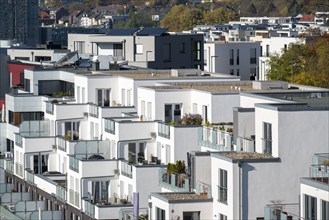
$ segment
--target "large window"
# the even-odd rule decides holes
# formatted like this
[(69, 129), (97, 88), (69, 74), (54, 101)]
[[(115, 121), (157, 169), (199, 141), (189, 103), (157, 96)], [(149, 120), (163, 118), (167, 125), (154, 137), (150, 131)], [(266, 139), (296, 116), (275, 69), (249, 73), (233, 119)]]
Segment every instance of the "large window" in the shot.
[(219, 220), (227, 220), (227, 216), (222, 214), (219, 214)]
[(165, 107), (165, 122), (168, 123), (173, 121), (177, 123), (180, 121), (181, 117), (181, 104), (166, 104)]
[(264, 153), (271, 154), (272, 154), (272, 124), (264, 122), (263, 123), (263, 147)]
[(65, 122), (65, 128), (64, 126), (65, 138), (67, 140), (79, 140), (79, 130), (80, 122)]
[(183, 220), (200, 220), (200, 211), (196, 211), (194, 212), (183, 212)]
[(99, 106), (105, 107), (109, 107), (110, 105), (110, 95), (111, 89), (97, 89), (96, 96), (96, 104)]
[(317, 200), (316, 198), (305, 194), (304, 196), (304, 200), (305, 204), (304, 208), (305, 216), (304, 214), (305, 219), (310, 220), (316, 220), (317, 218)]
[(227, 171), (222, 169), (219, 169), (219, 199), (218, 197), (219, 202), (227, 203)]
[(44, 114), (43, 112), (15, 112), (9, 111), (9, 123), (17, 126), (21, 124), (22, 122), (26, 121), (30, 121), (43, 120)]
[(156, 219), (159, 220), (165, 220), (165, 210), (161, 209), (157, 207), (156, 208)]
[(234, 49), (230, 49), (230, 63), (229, 61), (230, 65), (234, 65)]

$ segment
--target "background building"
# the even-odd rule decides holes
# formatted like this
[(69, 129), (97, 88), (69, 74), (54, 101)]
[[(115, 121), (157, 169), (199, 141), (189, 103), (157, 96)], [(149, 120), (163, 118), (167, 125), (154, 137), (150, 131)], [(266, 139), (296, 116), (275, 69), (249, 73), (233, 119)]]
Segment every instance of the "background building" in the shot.
[(0, 0), (0, 28), (1, 30), (0, 35), (0, 39), (15, 39), (18, 43), (27, 44), (25, 45), (35, 46), (38, 42), (39, 37), (38, 36), (38, 0)]

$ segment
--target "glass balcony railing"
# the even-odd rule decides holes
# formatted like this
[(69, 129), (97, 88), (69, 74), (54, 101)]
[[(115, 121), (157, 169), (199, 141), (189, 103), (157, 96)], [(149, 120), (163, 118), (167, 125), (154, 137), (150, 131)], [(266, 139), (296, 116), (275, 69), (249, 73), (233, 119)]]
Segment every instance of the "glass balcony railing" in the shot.
[(169, 139), (170, 139), (170, 126), (163, 123), (158, 123), (158, 136), (163, 137)]
[(66, 152), (66, 139), (65, 141), (64, 137), (57, 137), (56, 140), (56, 144), (58, 149), (62, 151)]
[(12, 173), (14, 172), (14, 164), (13, 160), (5, 160), (5, 163), (6, 171)]
[(22, 136), (19, 134), (15, 134), (15, 145), (19, 147), (22, 147)]
[(128, 164), (128, 162), (122, 161), (120, 161), (121, 165), (121, 174), (127, 177), (132, 178), (132, 165)]
[(95, 217), (95, 205), (88, 201), (84, 200), (83, 203), (84, 201), (84, 210), (85, 214), (93, 218)]
[(98, 107), (95, 105), (89, 105), (89, 116), (93, 117), (98, 118)]
[(211, 186), (207, 184), (199, 182), (196, 182), (195, 189), (196, 187), (196, 194), (203, 195), (204, 195), (208, 198), (212, 198), (212, 193)]
[(199, 146), (204, 147), (212, 148), (212, 149), (220, 151), (232, 151), (232, 147), (233, 133), (220, 130), (216, 129), (218, 128), (214, 128), (202, 127), (204, 128), (199, 128), (198, 134)]
[(66, 201), (66, 192), (65, 188), (64, 188), (60, 186), (56, 186), (56, 197), (62, 201)]
[(78, 173), (79, 173), (79, 160), (75, 158), (75, 157), (71, 155), (69, 158), (69, 168), (74, 171)]
[(31, 184), (34, 184), (34, 175), (31, 170), (25, 170), (25, 177), (27, 182)]
[(159, 172), (159, 184), (160, 186), (168, 189), (174, 192), (189, 192), (190, 188), (189, 187), (189, 180), (186, 174), (178, 174), (168, 173), (166, 169), (160, 169)]
[(51, 114), (53, 115), (54, 111), (54, 107), (53, 103), (50, 102), (46, 102), (46, 113)]
[(241, 137), (238, 137), (236, 141), (236, 151), (239, 152), (255, 152), (255, 140)]

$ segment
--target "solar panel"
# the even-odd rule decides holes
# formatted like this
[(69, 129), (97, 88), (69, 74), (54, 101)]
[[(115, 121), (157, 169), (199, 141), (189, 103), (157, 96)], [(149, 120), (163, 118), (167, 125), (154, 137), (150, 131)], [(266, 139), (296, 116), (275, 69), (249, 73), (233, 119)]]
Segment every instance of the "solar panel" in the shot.
[(138, 32), (138, 28), (120, 28), (118, 29), (113, 29), (107, 33), (107, 35), (112, 36), (132, 36), (137, 30)]
[(143, 28), (139, 31), (138, 31), (136, 35), (139, 36), (160, 36), (164, 34), (167, 30), (167, 28)]

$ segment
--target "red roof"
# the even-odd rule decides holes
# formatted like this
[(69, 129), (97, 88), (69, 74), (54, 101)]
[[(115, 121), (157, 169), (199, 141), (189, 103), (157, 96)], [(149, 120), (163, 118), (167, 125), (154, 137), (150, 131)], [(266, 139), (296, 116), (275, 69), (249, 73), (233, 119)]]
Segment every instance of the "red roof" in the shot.
[(302, 22), (300, 21), (305, 22), (313, 22), (315, 18), (315, 16), (313, 15), (303, 15), (301, 19), (298, 21)]

